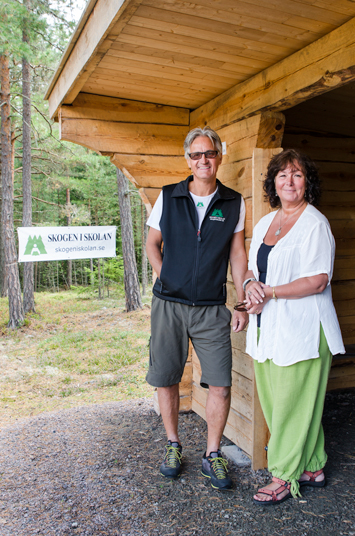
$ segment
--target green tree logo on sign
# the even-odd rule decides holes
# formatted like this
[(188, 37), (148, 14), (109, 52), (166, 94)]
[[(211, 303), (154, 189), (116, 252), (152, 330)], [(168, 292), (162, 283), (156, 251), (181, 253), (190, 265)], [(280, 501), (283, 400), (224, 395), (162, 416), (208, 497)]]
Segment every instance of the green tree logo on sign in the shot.
[(47, 254), (45, 247), (42, 240), (41, 236), (36, 237), (36, 236), (30, 237), (32, 236), (29, 236), (24, 253), (24, 255), (34, 255)]

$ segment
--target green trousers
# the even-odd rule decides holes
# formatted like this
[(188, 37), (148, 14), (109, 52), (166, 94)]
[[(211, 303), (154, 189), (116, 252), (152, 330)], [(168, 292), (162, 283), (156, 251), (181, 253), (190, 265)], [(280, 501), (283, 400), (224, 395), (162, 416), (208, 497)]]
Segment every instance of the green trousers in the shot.
[(271, 435), (268, 446), (268, 468), (272, 475), (286, 481), (291, 482), (291, 492), (294, 497), (300, 496), (298, 479), (305, 470), (314, 472), (323, 468), (326, 462), (327, 458), (324, 448), (324, 434), (321, 422), (328, 378), (332, 357), (321, 325), (320, 332), (319, 358), (299, 362), (290, 366), (281, 367), (274, 364), (272, 360), (268, 360), (263, 363), (254, 362), (256, 382), (261, 406)]

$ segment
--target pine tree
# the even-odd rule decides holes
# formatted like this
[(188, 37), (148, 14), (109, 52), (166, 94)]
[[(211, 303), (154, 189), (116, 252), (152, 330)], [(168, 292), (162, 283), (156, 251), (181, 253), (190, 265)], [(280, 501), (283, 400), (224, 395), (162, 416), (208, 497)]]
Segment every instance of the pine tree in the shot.
[(8, 326), (13, 329), (22, 325), (24, 318), (16, 250), (15, 243), (13, 217), (13, 196), (12, 163), (11, 128), (10, 109), (10, 80), (9, 59), (6, 51), (2, 50), (0, 57), (1, 81), (1, 146), (2, 152), (1, 165), (2, 187), (2, 236), (4, 240), (5, 275), (7, 282), (7, 287), (9, 303), (9, 314), (10, 318)]
[[(30, 62), (25, 55), (22, 59), (22, 89), (23, 109), (22, 160), (23, 203), (23, 214), (22, 223), (23, 227), (32, 227), (32, 192), (31, 169), (31, 77)], [(33, 262), (25, 262), (23, 269), (23, 300), (24, 314), (35, 311), (34, 293)], [(29, 43), (28, 21), (28, 17), (23, 19), (23, 43)], [(30, 9), (30, 0), (24, 0), (24, 5), (28, 12)]]
[(126, 303), (126, 311), (132, 311), (142, 307), (142, 303), (135, 255), (131, 211), (128, 185), (128, 181), (121, 171), (117, 168), (117, 180), (119, 200), (121, 225), (122, 247), (124, 267), (124, 279)]

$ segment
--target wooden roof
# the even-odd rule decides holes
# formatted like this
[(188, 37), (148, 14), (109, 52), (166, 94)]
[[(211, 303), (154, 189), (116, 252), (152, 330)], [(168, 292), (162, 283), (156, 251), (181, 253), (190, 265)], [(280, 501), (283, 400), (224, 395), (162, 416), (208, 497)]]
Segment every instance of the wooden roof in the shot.
[(355, 2), (348, 0), (198, 0), (192, 1), (175, 0), (90, 0), (47, 92), (52, 116), (57, 116), (59, 107), (63, 104), (71, 104), (79, 93), (99, 95), (185, 108), (195, 110), (228, 90), (260, 73), (340, 27), (355, 17)]

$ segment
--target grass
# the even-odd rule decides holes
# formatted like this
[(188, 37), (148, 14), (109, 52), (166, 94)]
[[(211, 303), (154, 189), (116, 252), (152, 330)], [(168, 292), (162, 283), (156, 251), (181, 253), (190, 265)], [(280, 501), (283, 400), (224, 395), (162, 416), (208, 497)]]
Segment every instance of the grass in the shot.
[(58, 410), (74, 406), (151, 396), (153, 391), (145, 381), (149, 353), (150, 317), (150, 297), (146, 297), (143, 309), (130, 313), (125, 313), (124, 292), (119, 288), (114, 295), (101, 300), (75, 289), (58, 293), (39, 293), (35, 295), (36, 313), (27, 315), (25, 325), (17, 330), (8, 330), (6, 326), (8, 319), (8, 299), (0, 298), (0, 361), (2, 372), (0, 380), (0, 425), (4, 426), (17, 420), (45, 411)]

